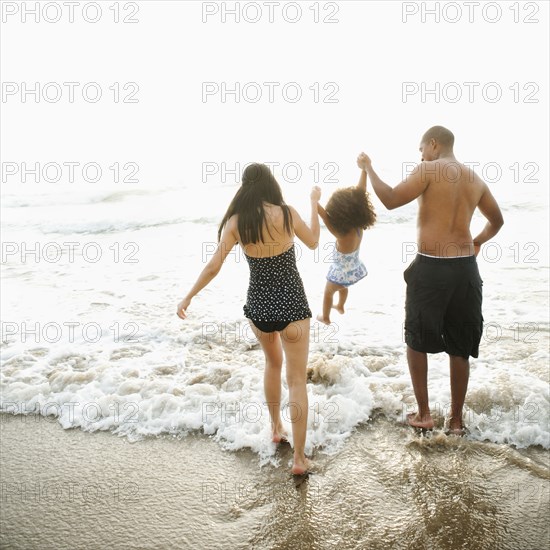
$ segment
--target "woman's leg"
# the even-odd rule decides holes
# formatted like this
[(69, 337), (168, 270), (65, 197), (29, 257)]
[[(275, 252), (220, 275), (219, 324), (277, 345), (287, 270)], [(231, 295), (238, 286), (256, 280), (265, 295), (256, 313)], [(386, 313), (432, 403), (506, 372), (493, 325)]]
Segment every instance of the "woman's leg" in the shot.
[(305, 446), (308, 412), (308, 401), (306, 385), (307, 376), (306, 371), (309, 348), (310, 319), (305, 319), (290, 324), (281, 334), (282, 344), (286, 359), (286, 377), (289, 390), (289, 414), (292, 424), (294, 451), (294, 463), (292, 469), (292, 474), (302, 474), (308, 469), (308, 462), (305, 456)]
[(281, 338), (278, 332), (266, 333), (261, 331), (250, 321), (251, 327), (262, 348), (265, 357), (264, 384), (264, 389), (266, 401), (269, 411), (271, 421), (272, 435), (272, 440), (277, 443), (286, 435), (282, 424), (280, 412), (281, 390), (281, 376), (283, 355), (282, 351)]

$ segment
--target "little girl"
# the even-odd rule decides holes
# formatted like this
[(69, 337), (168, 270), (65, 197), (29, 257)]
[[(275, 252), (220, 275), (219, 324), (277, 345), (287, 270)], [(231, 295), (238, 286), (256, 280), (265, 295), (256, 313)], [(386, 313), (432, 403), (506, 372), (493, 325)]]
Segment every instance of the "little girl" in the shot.
[[(359, 250), (364, 230), (375, 224), (376, 216), (366, 189), (366, 173), (363, 169), (357, 186), (337, 190), (330, 198), (325, 208), (318, 204), (318, 212), (330, 232), (336, 237), (335, 250), (333, 256), (333, 262), (328, 271), (323, 303), (323, 313), (316, 318), (321, 322), (330, 324), (330, 310), (334, 307), (339, 313), (344, 314), (344, 307), (348, 294), (348, 287), (356, 283), (367, 275), (367, 269), (359, 257)], [(340, 293), (337, 306), (333, 306), (333, 297), (336, 292)]]

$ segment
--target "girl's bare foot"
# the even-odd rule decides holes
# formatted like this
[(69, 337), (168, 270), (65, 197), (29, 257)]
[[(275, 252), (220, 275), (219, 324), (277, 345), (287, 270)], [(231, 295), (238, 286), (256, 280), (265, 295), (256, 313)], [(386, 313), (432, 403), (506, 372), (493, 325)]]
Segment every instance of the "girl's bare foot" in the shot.
[(326, 318), (321, 314), (320, 314), (316, 317), (318, 321), (327, 325), (330, 325), (331, 323), (330, 318)]
[(307, 473), (311, 466), (311, 462), (305, 457), (302, 459), (295, 457), (293, 465), (291, 471), (293, 475), (303, 475)]
[(340, 304), (332, 306), (333, 309), (337, 310), (340, 314), (344, 314), (345, 312), (343, 305), (338, 305)]
[(408, 424), (413, 427), (423, 429), (434, 429), (434, 423), (431, 417), (430, 413), (422, 417), (417, 413), (409, 413), (407, 416)]

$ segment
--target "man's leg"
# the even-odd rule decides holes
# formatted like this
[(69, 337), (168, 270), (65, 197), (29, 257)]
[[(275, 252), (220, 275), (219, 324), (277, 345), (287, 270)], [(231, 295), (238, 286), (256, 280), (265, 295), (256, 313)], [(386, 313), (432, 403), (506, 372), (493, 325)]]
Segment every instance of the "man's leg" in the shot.
[(463, 431), (462, 417), (463, 413), (463, 408), (469, 380), (469, 360), (460, 356), (450, 355), (450, 374), (451, 396), (451, 408), (449, 426), (450, 432), (458, 433)]
[(428, 398), (427, 377), (428, 367), (427, 354), (423, 352), (418, 352), (407, 346), (407, 357), (411, 379), (418, 407), (417, 413), (412, 413), (408, 415), (408, 421), (411, 426), (420, 428), (429, 429), (433, 428), (434, 423), (431, 417)]

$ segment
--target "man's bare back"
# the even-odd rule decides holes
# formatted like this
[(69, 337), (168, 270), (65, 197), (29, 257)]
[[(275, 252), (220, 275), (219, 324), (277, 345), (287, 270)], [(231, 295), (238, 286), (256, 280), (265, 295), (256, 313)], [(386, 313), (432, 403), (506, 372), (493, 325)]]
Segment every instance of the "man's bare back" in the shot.
[(417, 244), (419, 252), (429, 255), (444, 257), (467, 256), (474, 254), (473, 240), (470, 231), (470, 223), (474, 212), (486, 190), (486, 185), (473, 170), (460, 163), (453, 158), (443, 158), (422, 163), (419, 168), (421, 175), (427, 182), (425, 190), (418, 198)]

